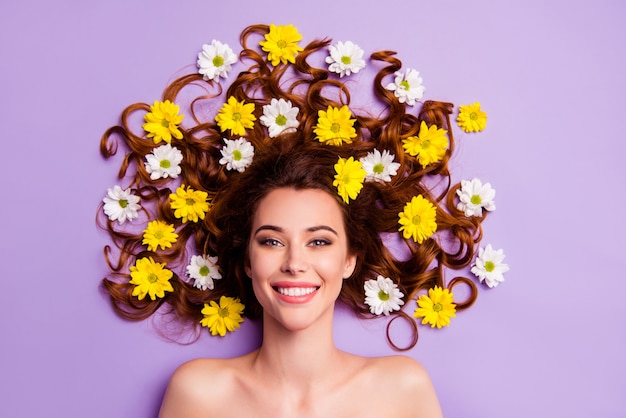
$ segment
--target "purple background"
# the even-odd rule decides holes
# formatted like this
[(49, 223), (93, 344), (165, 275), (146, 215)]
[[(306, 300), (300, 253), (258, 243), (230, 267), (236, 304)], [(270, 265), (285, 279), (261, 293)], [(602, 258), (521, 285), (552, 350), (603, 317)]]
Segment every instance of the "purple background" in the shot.
[[(1, 225), (6, 238), (0, 241), (0, 339), (0, 417), (155, 417), (169, 374), (182, 362), (200, 356), (234, 356), (258, 345), (258, 328), (249, 322), (225, 339), (203, 336), (195, 345), (183, 346), (162, 340), (148, 321), (134, 324), (117, 318), (97, 285), (106, 272), (101, 250), (107, 239), (94, 223), (96, 207), (108, 188), (115, 184), (116, 163), (102, 161), (97, 148), (103, 130), (115, 123), (122, 108), (133, 101), (153, 102), (176, 71), (194, 62), (201, 45), (217, 38), (239, 50), (238, 33), (249, 23), (295, 24), (307, 41), (323, 36), (356, 42), (366, 50), (396, 49), (405, 66), (420, 69), (428, 97), (463, 104), (480, 101), (490, 117), (486, 131), (473, 135), (457, 134), (459, 153), (455, 160), (455, 179), (479, 177), (496, 187), (498, 209), (485, 223), (485, 242), (505, 250), (511, 270), (502, 286), (482, 291), (475, 306), (454, 318), (450, 327), (439, 331), (420, 326), (420, 344), (407, 354), (421, 361), (431, 374), (447, 417), (626, 417), (626, 341), (623, 256), (619, 255), (624, 237), (624, 121), (626, 8), (622, 1), (443, 1), (391, 0), (377, 3), (318, 0), (304, 6), (292, 1), (114, 1), (26, 1), (0, 4), (0, 118), (4, 180)], [(336, 324), (337, 345), (363, 355), (393, 354), (384, 337), (385, 320), (363, 322), (340, 310)]]

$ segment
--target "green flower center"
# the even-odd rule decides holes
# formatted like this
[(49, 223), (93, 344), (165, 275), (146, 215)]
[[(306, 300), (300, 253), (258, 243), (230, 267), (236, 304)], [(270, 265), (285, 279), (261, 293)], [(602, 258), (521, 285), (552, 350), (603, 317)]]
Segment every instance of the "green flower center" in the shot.
[(154, 232), (154, 237), (159, 240), (163, 238), (164, 236), (164, 235), (163, 231), (159, 231), (161, 230)]
[(165, 119), (162, 119), (161, 124), (163, 127), (168, 128), (169, 128), (170, 124), (170, 123), (167, 119), (163, 118)]
[(487, 261), (484, 266), (486, 271), (489, 272), (493, 272), (495, 268), (495, 266), (494, 262), (490, 261)]
[(158, 280), (158, 276), (155, 274), (154, 273), (150, 273), (147, 278), (147, 280), (151, 283), (156, 283)]
[(234, 150), (232, 154), (233, 158), (233, 160), (238, 161), (242, 159), (242, 154), (240, 150)]
[(232, 120), (236, 122), (240, 120), (242, 117), (241, 113), (233, 113), (232, 118)]
[(287, 122), (287, 118), (283, 115), (281, 114), (276, 117), (275, 123), (280, 126), (284, 126)]
[(482, 200), (480, 196), (478, 195), (472, 195), (470, 200), (472, 204), (477, 205), (481, 204), (482, 202)]
[(199, 274), (202, 276), (207, 276), (209, 273), (210, 269), (206, 266), (202, 266), (199, 270)]
[(119, 202), (120, 207), (124, 209), (125, 208), (126, 208), (128, 204), (128, 200), (124, 199), (120, 199)]
[(428, 149), (430, 146), (431, 145), (430, 140), (426, 140), (428, 139), (421, 141), (421, 143), (420, 144), (422, 149)]
[(340, 124), (338, 123), (333, 123), (331, 126), (330, 130), (334, 133), (339, 133), (341, 128)]
[(227, 318), (229, 316), (229, 312), (227, 307), (226, 309), (225, 307), (223, 308), (219, 308), (218, 313), (219, 316), (223, 318)]
[(409, 90), (410, 89), (410, 85), (408, 81), (407, 80), (404, 80), (400, 83), (400, 87), (405, 90)]
[(478, 118), (478, 116), (476, 112), (471, 112), (469, 116), (471, 120), (477, 120)]
[(439, 303), (435, 303), (434, 305), (433, 303), (433, 311), (435, 312), (439, 312), (443, 310), (443, 306)]
[(170, 168), (171, 164), (169, 160), (161, 160), (159, 165), (160, 165), (161, 168), (166, 168), (164, 169)]
[(351, 63), (351, 57), (349, 56), (342, 56), (341, 58), (341, 62), (346, 65), (352, 64)]
[(380, 290), (378, 293), (378, 296), (381, 301), (386, 301), (389, 299), (390, 295), (386, 292), (384, 290)]
[(212, 62), (215, 67), (219, 67), (223, 65), (224, 64), (224, 60), (222, 56), (217, 55), (213, 58)]
[(374, 164), (373, 171), (376, 174), (382, 174), (384, 171), (385, 166), (381, 163), (379, 163), (375, 165)]
[(287, 42), (284, 40), (280, 40), (276, 42), (278, 43), (277, 44), (278, 48), (283, 49), (287, 47)]
[(186, 205), (189, 206), (193, 206), (195, 204), (195, 200), (191, 198), (187, 198), (186, 201)]
[(421, 221), (421, 217), (418, 215), (414, 215), (412, 219), (412, 223), (415, 225), (420, 225)]

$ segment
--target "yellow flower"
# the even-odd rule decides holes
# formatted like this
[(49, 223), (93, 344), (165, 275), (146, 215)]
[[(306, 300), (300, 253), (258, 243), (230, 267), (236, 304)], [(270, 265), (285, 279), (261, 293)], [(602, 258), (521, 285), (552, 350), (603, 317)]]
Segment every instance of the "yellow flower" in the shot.
[(421, 195), (412, 198), (412, 200), (405, 205), (403, 212), (399, 213), (399, 223), (401, 226), (399, 229), (405, 239), (411, 238), (418, 243), (422, 243), (427, 238), (433, 235), (437, 228), (436, 219), (436, 209), (431, 202), (430, 202)]
[(147, 293), (152, 300), (156, 300), (156, 297), (163, 298), (165, 295), (164, 291), (172, 292), (174, 289), (169, 281), (173, 274), (171, 270), (164, 268), (165, 263), (157, 263), (150, 257), (138, 259), (134, 266), (130, 266), (131, 278), (130, 283), (136, 285), (132, 293), (133, 296), (137, 296), (139, 300), (143, 300)]
[(338, 193), (342, 198), (345, 203), (349, 203), (349, 199), (355, 200), (363, 186), (364, 179), (367, 174), (360, 161), (351, 157), (348, 159), (340, 158), (334, 167), (336, 174), (332, 185), (337, 187)]
[(295, 63), (295, 55), (304, 49), (296, 44), (302, 39), (302, 36), (293, 25), (279, 26), (271, 24), (269, 29), (269, 33), (264, 35), (266, 40), (260, 42), (263, 51), (268, 52), (268, 59), (274, 67), (281, 62), (285, 64), (288, 62)]
[(226, 331), (234, 332), (238, 328), (243, 320), (241, 315), (244, 309), (244, 305), (236, 298), (221, 296), (219, 304), (212, 300), (209, 304), (205, 304), (201, 312), (205, 316), (200, 322), (202, 326), (208, 327), (213, 337), (218, 334), (223, 337), (226, 335)]
[(176, 233), (173, 225), (165, 223), (164, 221), (159, 220), (155, 220), (148, 223), (147, 227), (143, 232), (144, 234), (142, 244), (148, 244), (148, 251), (156, 251), (159, 246), (163, 249), (171, 247), (178, 237)]
[(184, 115), (179, 115), (179, 106), (167, 100), (164, 102), (155, 101), (154, 105), (150, 106), (150, 112), (144, 116), (145, 123), (142, 126), (145, 131), (148, 132), (148, 138), (153, 138), (154, 143), (157, 144), (163, 140), (169, 144), (173, 135), (177, 140), (183, 137), (182, 133), (177, 126), (182, 122)]
[(485, 129), (487, 120), (487, 114), (483, 111), (481, 111), (479, 101), (469, 105), (461, 105), (459, 108), (459, 114), (457, 118), (457, 121), (462, 130), (466, 132), (478, 132)]
[(439, 328), (450, 325), (450, 318), (455, 316), (456, 306), (453, 302), (453, 294), (447, 289), (443, 289), (438, 286), (428, 290), (428, 296), (422, 294), (417, 300), (418, 307), (414, 313), (414, 317), (417, 318), (423, 317), (422, 324), (430, 324), (433, 329), (436, 325)]
[(318, 140), (323, 143), (328, 143), (339, 146), (344, 142), (348, 143), (352, 143), (352, 138), (356, 137), (356, 131), (353, 126), (356, 120), (351, 118), (351, 113), (347, 105), (343, 105), (340, 109), (329, 105), (327, 111), (318, 110), (318, 121), (314, 132)]
[(230, 129), (231, 134), (241, 136), (245, 135), (245, 129), (253, 128), (256, 118), (253, 114), (255, 107), (253, 103), (238, 102), (232, 95), (219, 111), (215, 118), (216, 121), (222, 132)]
[(171, 207), (174, 211), (174, 216), (177, 218), (182, 218), (182, 222), (186, 222), (189, 220), (194, 222), (198, 222), (198, 219), (204, 219), (206, 213), (209, 209), (209, 204), (207, 200), (208, 196), (207, 192), (193, 190), (189, 185), (185, 191), (185, 186), (182, 185), (177, 188), (176, 192), (170, 195), (170, 199)]
[(428, 127), (422, 120), (418, 136), (412, 136), (407, 138), (402, 141), (405, 152), (412, 156), (417, 156), (420, 164), (425, 167), (433, 163), (439, 162), (445, 154), (449, 144), (447, 136), (447, 130), (440, 129), (435, 125)]

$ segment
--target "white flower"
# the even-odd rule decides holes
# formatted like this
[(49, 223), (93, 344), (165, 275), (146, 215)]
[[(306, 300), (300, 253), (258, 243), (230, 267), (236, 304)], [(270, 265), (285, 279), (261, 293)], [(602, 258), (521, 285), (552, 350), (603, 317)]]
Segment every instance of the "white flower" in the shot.
[(217, 266), (218, 259), (217, 257), (203, 256), (198, 256), (194, 255), (186, 269), (188, 274), (194, 281), (194, 286), (202, 290), (214, 290), (214, 280), (218, 280), (222, 278)]
[(220, 164), (225, 165), (228, 170), (236, 170), (242, 173), (252, 161), (254, 153), (254, 149), (253, 145), (242, 137), (236, 140), (230, 140), (223, 138), (226, 145), (221, 151), (222, 157), (219, 161)]
[(406, 103), (411, 106), (414, 106), (416, 101), (418, 101), (422, 99), (425, 88), (422, 84), (422, 80), (417, 70), (408, 68), (405, 73), (399, 71), (395, 72), (395, 78), (394, 83), (389, 83), (385, 88), (394, 92), (400, 103)]
[(342, 42), (337, 42), (337, 44), (329, 46), (330, 56), (326, 57), (325, 61), (329, 64), (329, 71), (337, 73), (342, 77), (344, 76), (348, 76), (352, 73), (356, 73), (361, 69), (365, 67), (365, 62), (362, 58), (364, 51), (357, 45), (348, 40), (345, 44)]
[(231, 69), (231, 65), (237, 62), (237, 58), (228, 44), (224, 44), (214, 39), (210, 45), (206, 44), (202, 45), (202, 51), (198, 55), (197, 65), (200, 73), (206, 81), (212, 80), (218, 82), (220, 77), (226, 78)]
[(494, 250), (490, 243), (484, 248), (480, 247), (479, 253), (470, 271), (479, 278), (481, 282), (485, 282), (490, 288), (497, 286), (500, 282), (504, 281), (503, 273), (507, 272), (509, 269), (508, 265), (502, 262), (505, 257), (502, 249)]
[(180, 164), (183, 158), (182, 153), (175, 147), (171, 146), (171, 144), (165, 144), (154, 149), (150, 154), (146, 155), (145, 167), (152, 180), (170, 177), (176, 179), (181, 172)]
[(369, 153), (364, 157), (360, 159), (363, 168), (367, 174), (364, 181), (391, 182), (391, 176), (397, 175), (397, 170), (401, 164), (394, 162), (395, 156), (387, 150), (384, 150), (382, 155), (378, 149), (374, 149), (374, 151)]
[(461, 181), (461, 188), (456, 192), (460, 200), (456, 208), (464, 212), (466, 216), (475, 216), (479, 217), (483, 214), (482, 210), (492, 211), (496, 209), (494, 200), (496, 191), (491, 188), (490, 182), (483, 184), (479, 179), (475, 178), (470, 181), (464, 180)]
[(299, 124), (297, 117), (299, 111), (299, 107), (293, 107), (291, 101), (272, 98), (270, 105), (263, 105), (263, 114), (260, 118), (260, 122), (269, 129), (269, 136), (273, 138), (284, 132), (294, 132)]
[(370, 306), (370, 312), (373, 314), (379, 315), (383, 313), (386, 315), (393, 311), (400, 310), (400, 306), (404, 304), (404, 302), (401, 298), (405, 295), (398, 289), (398, 286), (389, 278), (379, 275), (376, 280), (369, 280), (365, 282), (364, 286), (366, 297), (364, 302)]
[(138, 203), (140, 198), (132, 193), (130, 189), (123, 190), (119, 185), (115, 185), (113, 189), (109, 188), (107, 192), (107, 196), (103, 199), (104, 205), (104, 211), (111, 221), (117, 220), (119, 224), (123, 224), (127, 219), (129, 221), (138, 217), (138, 210), (142, 208)]

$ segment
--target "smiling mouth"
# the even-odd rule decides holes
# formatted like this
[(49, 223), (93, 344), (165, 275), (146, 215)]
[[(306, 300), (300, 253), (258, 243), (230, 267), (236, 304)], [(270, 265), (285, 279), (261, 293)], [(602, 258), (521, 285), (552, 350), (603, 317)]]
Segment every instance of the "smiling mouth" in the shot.
[(283, 287), (274, 287), (274, 290), (283, 295), (293, 297), (303, 296), (308, 295), (317, 291), (320, 287), (289, 287), (287, 288)]

